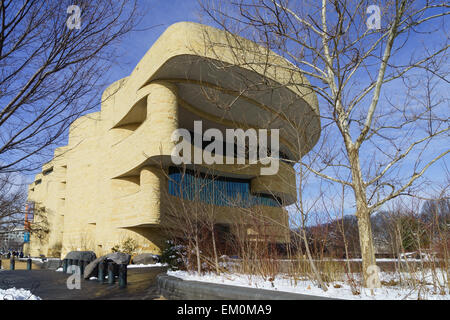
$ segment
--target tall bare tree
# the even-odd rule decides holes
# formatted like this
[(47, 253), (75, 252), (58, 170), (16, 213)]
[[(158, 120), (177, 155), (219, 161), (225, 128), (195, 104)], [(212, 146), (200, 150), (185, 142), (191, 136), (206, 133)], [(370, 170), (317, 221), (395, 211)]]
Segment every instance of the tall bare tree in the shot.
[[(448, 93), (444, 88), (448, 83), (448, 26), (445, 19), (450, 12), (446, 1), (429, 1), (397, 0), (379, 2), (377, 7), (370, 1), (325, 0), (319, 1), (257, 0), (238, 0), (231, 2), (216, 0), (201, 0), (200, 4), (209, 22), (229, 32), (230, 44), (228, 50), (233, 50), (247, 68), (264, 63), (264, 59), (254, 59), (256, 54), (262, 55), (264, 50), (256, 49), (251, 61), (245, 61), (245, 56), (238, 53), (252, 48), (240, 48), (239, 36), (251, 39), (263, 48), (272, 50), (292, 63), (292, 68), (279, 66), (292, 74), (289, 83), (276, 85), (306, 87), (315, 92), (319, 98), (322, 127), (322, 140), (311, 153), (314, 161), (301, 160), (300, 165), (330, 183), (343, 185), (352, 191), (350, 197), (357, 216), (365, 286), (379, 286), (379, 280), (375, 257), (370, 218), (372, 213), (390, 200), (402, 195), (414, 195), (428, 168), (449, 153), (448, 144)], [(310, 83), (297, 81), (299, 72), (306, 76)], [(268, 65), (274, 60), (266, 59)]]
[(139, 20), (138, 0), (100, 0), (95, 2), (82, 0), (53, 0), (49, 1), (33, 0), (0, 0), (0, 172), (31, 171), (39, 167), (42, 162), (40, 156), (47, 155), (48, 147), (57, 143), (64, 137), (70, 123), (82, 114), (98, 105), (100, 93), (106, 80), (106, 74), (112, 65), (118, 51), (113, 46), (136, 26)]
[(24, 206), (26, 199), (26, 193), (23, 182), (15, 175), (11, 173), (4, 174), (0, 174), (0, 233), (6, 233), (10, 231), (21, 224), (23, 225), (23, 218)]

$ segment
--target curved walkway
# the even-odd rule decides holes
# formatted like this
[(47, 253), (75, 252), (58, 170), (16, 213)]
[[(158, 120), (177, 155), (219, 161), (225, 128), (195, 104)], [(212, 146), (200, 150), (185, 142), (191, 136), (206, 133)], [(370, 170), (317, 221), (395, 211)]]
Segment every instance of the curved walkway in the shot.
[(122, 289), (118, 288), (118, 281), (112, 286), (105, 284), (101, 284), (94, 280), (81, 280), (81, 289), (75, 289), (69, 290), (66, 284), (67, 280), (70, 275), (49, 270), (13, 270), (15, 271), (3, 270), (0, 271), (0, 288), (5, 289), (13, 287), (22, 288), (29, 290), (35, 295), (45, 300), (150, 300), (160, 298), (156, 283), (156, 277), (159, 273), (166, 272), (166, 267), (153, 267), (149, 268), (134, 268), (128, 269), (128, 284), (126, 288)]

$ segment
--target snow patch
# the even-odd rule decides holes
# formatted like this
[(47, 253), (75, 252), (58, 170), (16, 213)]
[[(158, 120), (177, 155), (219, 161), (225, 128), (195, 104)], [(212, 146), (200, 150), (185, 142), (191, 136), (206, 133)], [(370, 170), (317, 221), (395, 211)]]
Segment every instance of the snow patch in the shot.
[(0, 289), (0, 300), (41, 300), (41, 298), (32, 294), (29, 290), (23, 289), (24, 288), (17, 289), (14, 287), (4, 290), (6, 289)]
[[(169, 271), (166, 274), (186, 280), (205, 282), (245, 287), (249, 287), (262, 289), (325, 297), (350, 300), (398, 300), (402, 299), (411, 300), (417, 300), (419, 292), (407, 288), (398, 286), (385, 286), (381, 288), (371, 290), (366, 288), (357, 287), (353, 287), (346, 281), (337, 281), (328, 284), (328, 291), (325, 292), (310, 280), (302, 279), (295, 280), (283, 275), (279, 275), (270, 281), (259, 276), (240, 274), (224, 274), (206, 273), (199, 276), (197, 273), (191, 273), (184, 271)], [(450, 300), (450, 292), (447, 287), (444, 292), (437, 292), (440, 290), (434, 290), (432, 286), (426, 286), (426, 290), (420, 291), (420, 299), (441, 300)], [(380, 272), (380, 280), (388, 282), (398, 277), (398, 274)]]
[(159, 267), (165, 267), (169, 265), (165, 263), (156, 263), (154, 264), (131, 264), (126, 267), (129, 268), (142, 268)]

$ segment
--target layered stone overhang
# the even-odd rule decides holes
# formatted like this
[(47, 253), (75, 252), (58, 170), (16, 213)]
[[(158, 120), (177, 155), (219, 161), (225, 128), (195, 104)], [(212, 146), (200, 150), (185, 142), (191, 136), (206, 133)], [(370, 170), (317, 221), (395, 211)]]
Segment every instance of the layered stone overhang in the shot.
[[(214, 28), (194, 23), (181, 22), (167, 28), (128, 76), (114, 83), (105, 90), (101, 99), (101, 110), (79, 118), (70, 125), (68, 145), (57, 149), (53, 160), (43, 166), (43, 172), (37, 175), (29, 190), (29, 199), (45, 206), (50, 212), (50, 234), (45, 245), (49, 249), (62, 241), (63, 252), (71, 249), (69, 245), (83, 242), (83, 235), (88, 234), (99, 250), (112, 246), (117, 239), (118, 227), (137, 239), (146, 250), (152, 251), (162, 239), (153, 228), (158, 227), (164, 211), (161, 195), (167, 190), (167, 169), (172, 166), (171, 155), (175, 143), (171, 138), (173, 131), (182, 127), (192, 132), (194, 120), (202, 120), (204, 129), (215, 128), (223, 131), (229, 128), (280, 129), (280, 156), (284, 159), (277, 174), (268, 177), (260, 174), (261, 164), (225, 164), (205, 165), (199, 170), (210, 170), (223, 177), (240, 178), (250, 181), (251, 192), (257, 194), (269, 194), (283, 199), (283, 207), (296, 201), (297, 188), (293, 165), (316, 144), (320, 135), (320, 121), (317, 98), (299, 69), (282, 57), (248, 40)], [(264, 207), (265, 212), (287, 226), (287, 213), (282, 207)], [(229, 213), (226, 208), (222, 208), (224, 218)]]

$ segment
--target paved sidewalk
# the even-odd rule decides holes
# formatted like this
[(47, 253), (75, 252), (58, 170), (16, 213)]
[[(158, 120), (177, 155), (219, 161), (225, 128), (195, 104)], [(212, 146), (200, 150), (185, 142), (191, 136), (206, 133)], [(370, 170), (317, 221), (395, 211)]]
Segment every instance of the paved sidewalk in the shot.
[(136, 268), (128, 269), (128, 286), (124, 289), (119, 289), (117, 278), (115, 285), (101, 284), (94, 280), (82, 280), (80, 290), (75, 289), (69, 290), (66, 285), (69, 275), (61, 272), (57, 272), (49, 270), (13, 270), (15, 271), (3, 270), (0, 271), (0, 288), (5, 289), (13, 287), (22, 288), (29, 290), (35, 295), (45, 300), (129, 300), (149, 300), (161, 298), (157, 293), (156, 278), (157, 274), (167, 271), (165, 267), (152, 267), (150, 268)]

